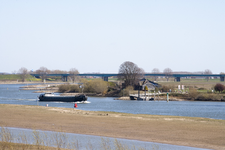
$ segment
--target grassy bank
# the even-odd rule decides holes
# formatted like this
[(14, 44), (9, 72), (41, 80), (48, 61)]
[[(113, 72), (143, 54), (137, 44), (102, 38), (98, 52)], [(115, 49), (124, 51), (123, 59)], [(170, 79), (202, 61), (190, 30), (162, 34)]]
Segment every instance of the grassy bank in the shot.
[[(194, 79), (190, 80), (187, 79), (188, 82), (183, 81), (181, 82), (161, 82), (159, 83), (163, 86), (158, 90), (162, 90), (164, 92), (169, 92), (171, 88), (172, 93), (170, 93), (170, 96), (173, 97), (188, 100), (209, 101), (225, 101), (225, 91), (224, 91), (220, 93), (215, 91), (214, 86), (218, 83), (225, 85), (225, 82), (217, 82), (218, 79), (210, 80), (208, 82), (201, 79), (201, 80)], [(178, 85), (182, 85), (184, 86), (184, 90), (180, 90), (178, 89)]]
[[(169, 81), (169, 82), (164, 81), (160, 81), (158, 82), (161, 86), (160, 88), (156, 89), (156, 92), (160, 91), (165, 93), (170, 92), (170, 98), (175, 99), (189, 100), (208, 101), (225, 101), (225, 91), (221, 92), (222, 93), (215, 92), (214, 87), (217, 83), (221, 83), (221, 84), (225, 85), (225, 82), (219, 82), (219, 79), (212, 79), (207, 82), (207, 80), (203, 79), (182, 79), (182, 81), (180, 82)], [(45, 88), (40, 89), (38, 86), (36, 89), (40, 93), (47, 92), (71, 93), (87, 93), (93, 96), (103, 96), (112, 97), (129, 96), (129, 94), (137, 94), (138, 92), (137, 90), (133, 90), (128, 88), (124, 89), (122, 89), (121, 85), (119, 85), (115, 82), (107, 82), (100, 79), (93, 79), (91, 80), (81, 79), (80, 83), (83, 83), (80, 88), (80, 85), (71, 84), (67, 83), (56, 86), (48, 85), (51, 87), (47, 87), (48, 83), (54, 83), (49, 81), (44, 85), (45, 84), (41, 85)], [(180, 90), (178, 89), (178, 85), (182, 86), (183, 85), (185, 89), (184, 90)], [(27, 87), (23, 89), (31, 89), (35, 91), (35, 87)], [(165, 99), (165, 95), (160, 95), (161, 99)], [(141, 95), (146, 93), (144, 91), (140, 91)], [(14, 81), (17, 83), (21, 83), (22, 82), (18, 82)], [(5, 83), (9, 83), (9, 81), (7, 82), (3, 82)], [(31, 83), (35, 83), (33, 82), (28, 82)]]
[[(7, 75), (0, 75), (0, 81), (3, 82), (14, 82), (12, 81), (16, 82), (14, 81), (18, 82), (21, 82), (22, 80), (20, 75), (16, 74), (9, 74)], [(38, 79), (30, 75), (29, 74), (25, 81), (28, 82), (41, 82), (41, 79)]]

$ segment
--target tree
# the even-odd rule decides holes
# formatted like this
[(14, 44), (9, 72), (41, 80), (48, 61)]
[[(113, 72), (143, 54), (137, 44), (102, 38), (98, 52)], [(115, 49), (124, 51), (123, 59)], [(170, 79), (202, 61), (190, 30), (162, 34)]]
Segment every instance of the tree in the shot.
[(133, 86), (138, 83), (139, 80), (142, 76), (143, 78), (144, 70), (140, 68), (135, 64), (133, 62), (127, 61), (121, 64), (119, 69), (118, 78), (123, 81), (124, 81), (124, 83), (125, 87), (129, 86)]
[(71, 68), (69, 72), (71, 78), (73, 82), (74, 83), (77, 78), (77, 74), (79, 74), (78, 70), (75, 68)]
[(108, 82), (101, 80), (103, 79), (94, 79), (96, 80), (92, 80), (91, 83), (92, 87), (93, 87), (95, 92), (97, 93), (101, 93), (102, 94), (106, 91), (107, 91), (108, 88), (107, 83)]
[(50, 69), (49, 71), (46, 67), (41, 67), (37, 70), (36, 71), (37, 74), (41, 74), (42, 83), (46, 78), (47, 74), (50, 73)]
[[(160, 72), (158, 68), (154, 68), (152, 71), (153, 74), (158, 74)], [(154, 76), (155, 78), (155, 82), (157, 80), (158, 76)]]
[(53, 74), (64, 74), (69, 73), (67, 71), (59, 70), (51, 70), (50, 72)]
[[(208, 69), (207, 68), (204, 72), (204, 74), (209, 75), (207, 74), (212, 74), (212, 71)], [(208, 76), (206, 77), (207, 81), (208, 81), (210, 77)]]
[(18, 73), (19, 73), (23, 83), (25, 80), (28, 76), (28, 70), (25, 68), (23, 67), (19, 69)]
[(163, 72), (165, 75), (168, 82), (169, 77), (172, 73), (172, 70), (169, 68), (165, 68)]
[(224, 89), (225, 91), (225, 86), (223, 84), (217, 83), (214, 87), (215, 91), (218, 91), (219, 93), (223, 91)]

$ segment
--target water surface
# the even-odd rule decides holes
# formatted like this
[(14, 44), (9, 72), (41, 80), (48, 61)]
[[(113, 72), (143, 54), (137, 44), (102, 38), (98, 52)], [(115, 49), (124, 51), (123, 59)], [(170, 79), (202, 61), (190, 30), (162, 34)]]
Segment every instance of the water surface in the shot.
[[(91, 103), (83, 104), (78, 104), (78, 109), (84, 110), (95, 111), (106, 111), (119, 112), (137, 114), (142, 114), (165, 115), (180, 116), (199, 117), (221, 119), (225, 120), (225, 103), (223, 102), (187, 101), (172, 101), (168, 102), (164, 101), (135, 101), (119, 100), (115, 100), (111, 97), (88, 97), (88, 101)], [(29, 90), (22, 90), (18, 88), (25, 85), (8, 85), (4, 84), (0, 86), (0, 104), (8, 104), (31, 105), (37, 105), (46, 106), (47, 103), (49, 107), (56, 107), (71, 108), (75, 107), (73, 103), (51, 102), (37, 102), (37, 96), (41, 93), (32, 93), (35, 91)]]
[[(75, 149), (75, 145), (80, 150), (96, 150), (103, 149), (104, 145), (106, 145), (112, 149), (116, 149), (115, 144), (116, 142), (127, 148), (134, 150), (139, 150), (137, 149), (143, 148), (147, 150), (206, 150), (206, 149), (191, 147), (184, 146), (180, 146), (168, 144), (155, 143), (151, 142), (146, 142), (135, 140), (130, 140), (118, 138), (112, 138), (100, 136), (87, 135), (68, 133), (63, 133), (50, 131), (34, 130), (19, 128), (14, 128), (8, 127), (4, 129), (8, 129), (11, 133), (13, 138), (13, 142), (18, 143), (35, 144), (37, 140), (41, 141), (41, 144), (43, 141), (43, 145), (48, 146), (56, 147), (60, 145), (60, 140), (62, 140), (61, 145), (62, 143), (61, 148), (66, 148)], [(26, 137), (27, 141), (21, 140), (22, 136), (24, 140), (25, 138), (23, 137)], [(34, 138), (34, 137), (38, 137), (39, 138)], [(1, 131), (1, 126), (0, 129)], [(1, 141), (1, 136), (0, 139)]]

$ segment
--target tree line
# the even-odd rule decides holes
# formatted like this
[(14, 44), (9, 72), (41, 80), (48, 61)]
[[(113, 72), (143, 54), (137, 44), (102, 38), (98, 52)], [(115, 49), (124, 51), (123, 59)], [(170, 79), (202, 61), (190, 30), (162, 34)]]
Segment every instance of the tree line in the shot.
[[(134, 63), (130, 61), (126, 61), (120, 65), (118, 73), (118, 79), (124, 81), (124, 85), (127, 87), (128, 86), (134, 86), (140, 78), (144, 77), (145, 72), (144, 69), (143, 69), (139, 67)], [(72, 68), (68, 71), (60, 70), (49, 70), (49, 69), (45, 67), (41, 67), (35, 71), (29, 71), (24, 67), (23, 67), (18, 70), (18, 75), (19, 73), (22, 81), (23, 82), (24, 82), (28, 75), (32, 73), (36, 73), (42, 75), (40, 76), (43, 82), (45, 78), (46, 79), (47, 74), (64, 74), (69, 73), (70, 75), (71, 80), (74, 82), (80, 78), (76, 75), (80, 73), (79, 72), (76, 68)], [(166, 80), (168, 81), (172, 74), (174, 73), (172, 69), (170, 68), (165, 68), (162, 73), (166, 74)], [(161, 73), (159, 69), (158, 68), (154, 68), (152, 71), (152, 73), (156, 74)], [(204, 74), (212, 74), (212, 71), (208, 69), (207, 69), (204, 71), (200, 73)], [(156, 81), (158, 77), (156, 75), (154, 78), (155, 82)], [(207, 82), (209, 79), (209, 77), (207, 77)]]
[(74, 82), (77, 80), (78, 80), (79, 77), (77, 77), (77, 74), (79, 74), (79, 72), (76, 68), (72, 68), (68, 71), (58, 70), (50, 70), (45, 67), (41, 67), (35, 71), (28, 71), (28, 69), (24, 67), (23, 67), (19, 69), (17, 73), (20, 75), (22, 82), (24, 82), (26, 78), (27, 78), (29, 74), (34, 73), (42, 75), (40, 76), (42, 80), (43, 83), (44, 79), (46, 79), (47, 74), (64, 74), (69, 73), (70, 75), (71, 80)]
[[(137, 85), (139, 80), (144, 77), (145, 72), (144, 69), (143, 69), (139, 67), (134, 63), (129, 61), (126, 61), (120, 65), (118, 79), (123, 80), (124, 82), (125, 87), (132, 86), (133, 86)], [(174, 73), (171, 68), (165, 68), (162, 73), (164, 73), (167, 81), (168, 81), (172, 74)], [(157, 74), (161, 73), (159, 69), (158, 68), (154, 68), (152, 71), (153, 74)], [(208, 69), (204, 70), (206, 71), (201, 72), (201, 74), (212, 74), (212, 71)], [(154, 78), (155, 82), (156, 81), (158, 77), (156, 75)], [(209, 77), (206, 77), (207, 81), (209, 80)], [(223, 74), (222, 72), (221, 74)]]

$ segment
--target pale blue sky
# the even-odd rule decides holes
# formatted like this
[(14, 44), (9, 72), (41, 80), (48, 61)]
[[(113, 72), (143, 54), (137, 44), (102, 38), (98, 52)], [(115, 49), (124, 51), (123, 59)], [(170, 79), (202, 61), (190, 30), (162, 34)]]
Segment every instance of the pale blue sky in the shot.
[(225, 72), (225, 0), (110, 0), (38, 0), (34, 1), (28, 0), (0, 0), (0, 72), (9, 72), (18, 71), (21, 67), (25, 67), (30, 70), (36, 70), (43, 66), (51, 70), (59, 69), (68, 71), (72, 68), (76, 68), (82, 73), (92, 72), (111, 73), (117, 73), (121, 64), (126, 61), (132, 61), (147, 72), (151, 72), (153, 68), (157, 68), (161, 71), (168, 67), (175, 71), (187, 71), (194, 72), (209, 69), (214, 73)]

